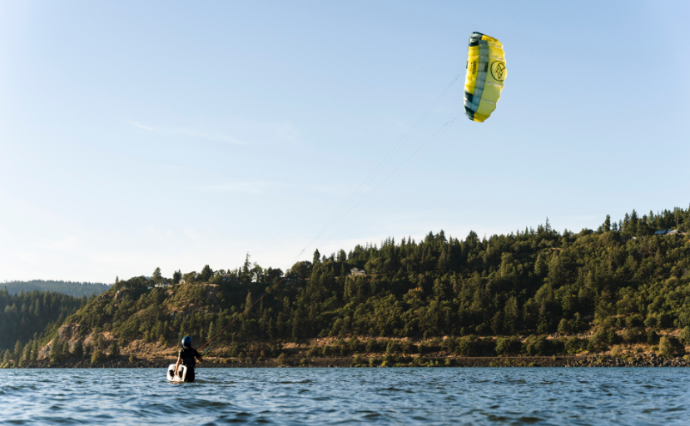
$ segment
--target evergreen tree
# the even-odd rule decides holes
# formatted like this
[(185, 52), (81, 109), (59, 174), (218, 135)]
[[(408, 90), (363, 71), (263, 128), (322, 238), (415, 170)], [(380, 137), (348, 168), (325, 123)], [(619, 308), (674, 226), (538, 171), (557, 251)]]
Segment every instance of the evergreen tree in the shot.
[(116, 343), (118, 342), (113, 342), (110, 347), (109, 356), (110, 358), (115, 359), (119, 357), (120, 356), (120, 352), (119, 345)]
[(246, 255), (245, 261), (243, 265), (242, 270), (243, 279), (247, 280), (247, 278), (250, 274), (251, 267), (250, 258), (250, 256), (248, 252)]
[(38, 358), (40, 348), (39, 344), (38, 339), (34, 339), (33, 341), (31, 354), (30, 355), (30, 361), (36, 361)]
[(91, 364), (97, 364), (101, 363), (104, 359), (105, 358), (103, 354), (100, 350), (95, 350), (92, 355), (91, 358)]
[(50, 343), (50, 351), (49, 355), (51, 364), (59, 363), (63, 357), (63, 348), (62, 344), (56, 336)]
[(206, 340), (208, 341), (212, 339), (215, 333), (215, 328), (214, 323), (215, 322), (211, 321), (208, 328), (208, 332), (206, 336)]
[(202, 270), (200, 274), (200, 278), (202, 282), (208, 282), (211, 278), (213, 276), (213, 272), (209, 265), (205, 265)]
[(22, 353), (23, 347), (21, 341), (17, 340), (15, 344), (13, 356), (13, 359), (17, 362), (19, 361)]
[(545, 261), (543, 256), (542, 253), (539, 253), (536, 260), (534, 270), (534, 274), (538, 277), (543, 277), (547, 274), (548, 270), (548, 268)]
[(152, 275), (152, 280), (157, 283), (162, 281), (163, 278), (162, 277), (161, 271), (159, 267), (156, 267)]
[(77, 358), (83, 358), (84, 356), (84, 346), (83, 339), (79, 338), (81, 339), (78, 339), (74, 346), (73, 353)]
[(637, 213), (633, 208), (630, 218), (629, 227), (630, 225), (630, 231), (629, 231), (631, 235), (637, 235), (638, 231), (638, 217)]

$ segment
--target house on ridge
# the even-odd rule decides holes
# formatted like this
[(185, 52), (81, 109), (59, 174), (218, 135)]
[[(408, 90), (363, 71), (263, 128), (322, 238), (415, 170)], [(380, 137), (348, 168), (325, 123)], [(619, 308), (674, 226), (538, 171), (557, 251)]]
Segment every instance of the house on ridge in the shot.
[(355, 267), (353, 267), (350, 272), (349, 276), (355, 277), (360, 276), (366, 276), (366, 271), (363, 269), (359, 269)]

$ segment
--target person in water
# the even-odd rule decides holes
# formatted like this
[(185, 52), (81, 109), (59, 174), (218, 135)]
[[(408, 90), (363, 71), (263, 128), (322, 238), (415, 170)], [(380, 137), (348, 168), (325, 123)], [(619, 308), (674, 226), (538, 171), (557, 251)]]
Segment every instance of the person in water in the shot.
[(195, 365), (197, 358), (199, 362), (203, 362), (202, 356), (196, 349), (192, 348), (192, 337), (186, 336), (181, 340), (182, 348), (178, 354), (178, 359), (175, 368), (175, 372), (177, 372), (180, 364), (184, 365), (187, 369), (185, 378), (185, 382), (195, 382)]

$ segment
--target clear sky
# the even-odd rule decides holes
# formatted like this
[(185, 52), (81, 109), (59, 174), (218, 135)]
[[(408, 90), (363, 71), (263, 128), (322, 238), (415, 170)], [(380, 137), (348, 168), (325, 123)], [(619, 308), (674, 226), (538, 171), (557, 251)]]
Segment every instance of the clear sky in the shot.
[[(310, 259), (315, 248), (325, 254), (360, 243), (377, 243), (388, 236), (420, 238), (431, 230), (462, 238), (472, 229), (479, 234), (506, 233), (549, 221), (556, 230), (598, 227), (609, 213), (616, 220), (634, 208), (643, 213), (690, 204), (690, 139), (685, 128), (690, 115), (690, 35), (688, 2), (343, 1), (337, 2), (6, 1), (0, 0), (0, 280), (39, 278), (109, 282), (162, 269), (166, 277), (177, 271), (239, 267), (248, 251), (259, 265), (285, 268), (297, 259)], [(475, 30), (498, 38), (505, 46), (508, 76), (497, 110), (484, 124), (468, 121), (461, 108), (468, 35)], [(327, 224), (342, 205), (352, 206), (336, 224)], [(324, 226), (321, 237), (298, 256)], [(366, 180), (382, 161), (381, 172)]]

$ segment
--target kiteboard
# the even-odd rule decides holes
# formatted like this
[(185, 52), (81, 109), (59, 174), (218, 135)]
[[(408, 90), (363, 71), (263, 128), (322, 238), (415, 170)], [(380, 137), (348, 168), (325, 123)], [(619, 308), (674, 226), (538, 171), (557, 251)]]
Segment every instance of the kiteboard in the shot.
[(167, 380), (171, 382), (184, 382), (186, 377), (187, 367), (181, 364), (178, 369), (177, 374), (175, 374), (175, 370), (176, 364), (171, 364), (167, 371)]

